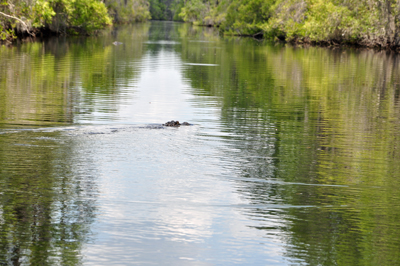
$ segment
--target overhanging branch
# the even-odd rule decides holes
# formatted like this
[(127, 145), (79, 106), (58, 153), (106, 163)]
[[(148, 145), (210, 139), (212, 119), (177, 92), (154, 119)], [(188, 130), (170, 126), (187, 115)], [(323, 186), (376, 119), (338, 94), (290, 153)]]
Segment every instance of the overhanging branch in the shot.
[(26, 28), (26, 30), (28, 33), (29, 34), (32, 36), (34, 36), (34, 34), (30, 33), (28, 26), (24, 21), (19, 18), (18, 18), (14, 16), (9, 15), (2, 12), (0, 12), (0, 14), (6, 17), (11, 18), (17, 20), (23, 24)]

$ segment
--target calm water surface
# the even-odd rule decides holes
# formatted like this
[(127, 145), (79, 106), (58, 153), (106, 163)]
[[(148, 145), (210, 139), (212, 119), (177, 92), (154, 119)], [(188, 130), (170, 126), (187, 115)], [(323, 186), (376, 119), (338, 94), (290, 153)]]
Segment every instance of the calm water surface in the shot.
[[(350, 49), (302, 48), (262, 42), (248, 38), (222, 37), (213, 29), (166, 22), (153, 22), (117, 28), (98, 37), (57, 39), (0, 48), (0, 265), (400, 265), (400, 81), (399, 56), (384, 52)], [(189, 121), (193, 126), (169, 128), (160, 125), (170, 120)], [(120, 41), (123, 45), (113, 46), (113, 41)]]

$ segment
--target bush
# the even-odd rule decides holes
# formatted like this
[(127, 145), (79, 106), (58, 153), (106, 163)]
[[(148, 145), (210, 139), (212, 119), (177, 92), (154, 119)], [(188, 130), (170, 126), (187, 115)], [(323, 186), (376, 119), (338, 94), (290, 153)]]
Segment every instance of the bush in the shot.
[(132, 22), (145, 21), (151, 18), (149, 8), (149, 3), (145, 0), (128, 0), (124, 1), (112, 0), (106, 0), (105, 3), (107, 8), (110, 15), (116, 23), (128, 23)]
[(97, 0), (13, 0), (0, 3), (0, 10), (3, 14), (0, 17), (0, 39), (14, 39), (16, 34), (22, 35), (28, 33), (32, 35), (40, 29), (46, 27), (52, 31), (58, 33), (66, 33), (68, 29), (71, 33), (77, 33), (90, 34), (112, 23), (105, 6), (101, 1)]
[(218, 25), (225, 34), (248, 35), (263, 35), (268, 38), (277, 38), (289, 41), (338, 43), (345, 43), (360, 44), (369, 46), (394, 47), (400, 46), (400, 0), (367, 0), (363, 1), (351, 0), (223, 0), (219, 1), (189, 0), (184, 3), (180, 14), (184, 21), (202, 25)]
[(107, 25), (111, 25), (112, 23), (111, 19), (108, 15), (105, 5), (101, 2), (94, 0), (50, 0), (49, 2), (51, 7), (55, 10), (56, 14), (53, 20), (48, 25), (50, 29), (56, 32), (63, 33), (68, 29), (70, 33), (82, 33), (89, 34), (95, 31), (103, 28)]

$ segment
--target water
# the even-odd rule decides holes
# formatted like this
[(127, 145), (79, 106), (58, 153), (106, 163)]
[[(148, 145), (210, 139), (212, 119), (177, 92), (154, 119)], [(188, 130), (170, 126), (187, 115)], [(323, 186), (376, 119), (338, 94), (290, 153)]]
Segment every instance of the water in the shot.
[[(0, 48), (0, 264), (9, 265), (398, 265), (400, 260), (400, 132), (400, 82), (399, 57), (395, 54), (360, 49), (301, 47), (257, 41), (250, 38), (223, 37), (214, 29), (167, 22), (153, 22), (115, 28), (96, 38), (59, 38)], [(192, 126), (169, 128), (160, 125), (172, 119), (191, 122)], [(114, 40), (124, 43), (115, 47)]]

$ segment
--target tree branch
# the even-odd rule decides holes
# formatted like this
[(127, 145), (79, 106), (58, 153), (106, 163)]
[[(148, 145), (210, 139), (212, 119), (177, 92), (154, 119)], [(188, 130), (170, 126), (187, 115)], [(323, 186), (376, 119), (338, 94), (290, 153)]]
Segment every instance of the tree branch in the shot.
[(19, 21), (26, 27), (26, 31), (32, 36), (34, 36), (34, 34), (30, 33), (29, 28), (28, 30), (28, 26), (25, 22), (18, 18), (14, 16), (9, 15), (2, 12), (0, 12), (0, 14), (6, 17), (7, 17), (18, 20)]

